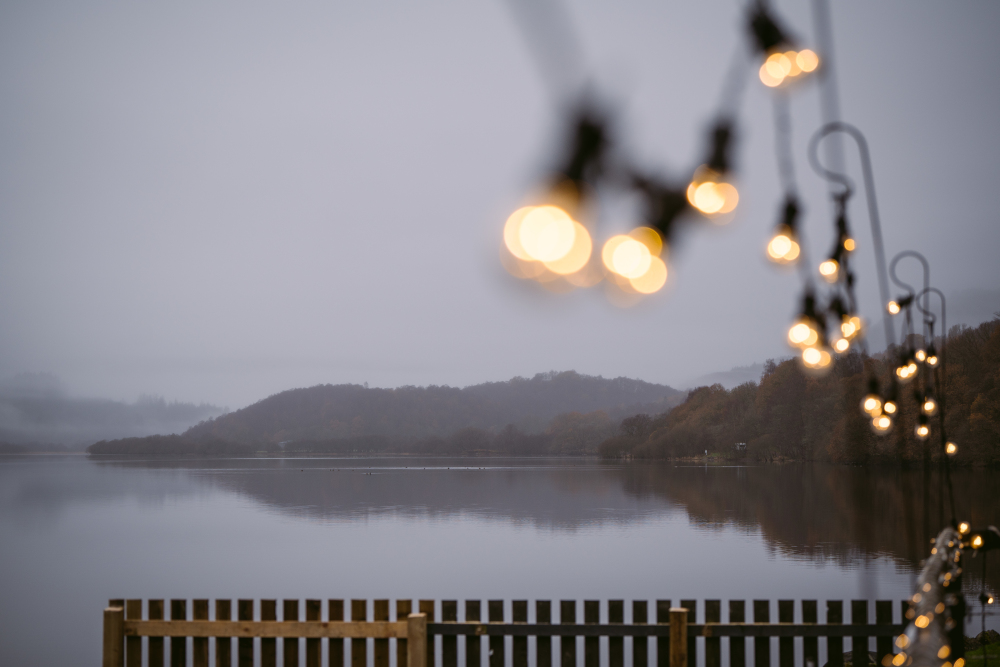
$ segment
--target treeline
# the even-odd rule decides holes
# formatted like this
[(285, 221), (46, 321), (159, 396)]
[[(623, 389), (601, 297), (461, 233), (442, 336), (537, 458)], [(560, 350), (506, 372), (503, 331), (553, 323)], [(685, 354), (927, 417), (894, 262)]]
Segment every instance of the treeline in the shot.
[(240, 457), (266, 455), (377, 455), (400, 454), (491, 456), (545, 456), (596, 455), (599, 444), (615, 432), (617, 425), (603, 410), (584, 414), (576, 412), (559, 415), (551, 421), (542, 433), (526, 433), (512, 424), (496, 431), (470, 427), (459, 429), (447, 436), (431, 436), (417, 438), (388, 435), (368, 435), (320, 440), (298, 440), (279, 443), (236, 443), (204, 434), (192, 434), (135, 438), (98, 442), (86, 449), (90, 455), (100, 457)]
[[(795, 360), (766, 362), (760, 383), (749, 382), (728, 391), (719, 385), (694, 389), (683, 404), (659, 416), (636, 415), (621, 422), (618, 433), (599, 445), (600, 455), (606, 458), (634, 458), (663, 459), (710, 455), (736, 456), (735, 443), (746, 443), (745, 457), (755, 460), (825, 460), (859, 463), (881, 461), (913, 461), (938, 456), (940, 445), (937, 417), (931, 420), (932, 436), (924, 443), (913, 437), (918, 415), (913, 386), (902, 385), (899, 400), (901, 410), (892, 433), (876, 437), (859, 407), (872, 373), (887, 387), (895, 358), (894, 354), (865, 358), (855, 352), (838, 359), (832, 371), (822, 379), (804, 375)], [(949, 439), (959, 445), (955, 463), (1000, 465), (1000, 319), (973, 327), (954, 327), (947, 337), (947, 388), (945, 422)], [(939, 339), (936, 344), (941, 351), (946, 341)]]

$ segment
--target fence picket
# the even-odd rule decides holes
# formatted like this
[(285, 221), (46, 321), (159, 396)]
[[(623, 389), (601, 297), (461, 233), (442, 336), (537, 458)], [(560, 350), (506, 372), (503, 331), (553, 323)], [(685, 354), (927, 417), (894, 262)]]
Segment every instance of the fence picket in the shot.
[[(321, 659), (321, 639), (310, 638), (306, 640), (306, 667), (320, 667)], [(321, 621), (321, 612), (322, 604), (321, 600), (315, 599), (307, 599), (305, 605), (306, 621)]]
[[(828, 637), (827, 642), (827, 663), (828, 667), (843, 667), (843, 637)], [(828, 625), (838, 625), (843, 623), (843, 601), (827, 600), (827, 619), (826, 621)]]
[[(262, 638), (260, 642), (261, 663), (261, 667), (276, 667), (277, 661), (277, 640), (274, 638)], [(277, 621), (277, 601), (273, 599), (263, 600), (260, 601), (260, 620), (265, 621)]]
[[(649, 639), (646, 637), (635, 637), (633, 640), (633, 667), (648, 667), (648, 653)], [(648, 624), (648, 604), (646, 600), (633, 600), (633, 624), (638, 625), (644, 625)]]
[[(608, 645), (609, 647), (609, 667), (624, 667), (624, 638), (620, 637), (610, 637)], [(624, 604), (623, 600), (608, 600), (608, 624), (624, 624)]]
[[(328, 667), (344, 667), (345, 660), (345, 643), (343, 638), (332, 638), (328, 640)], [(332, 622), (345, 621), (344, 599), (328, 599), (328, 621)]]
[[(186, 667), (186, 647), (187, 639), (183, 637), (172, 637), (170, 643), (171, 667)], [(171, 599), (171, 620), (187, 620), (186, 607), (186, 600)]]
[[(283, 652), (283, 665), (293, 667), (298, 667), (299, 659), (299, 646), (300, 640), (297, 638), (282, 638)], [(283, 603), (282, 621), (299, 621), (299, 600), (291, 600), (285, 599)]]
[[(164, 639), (161, 637), (149, 637), (147, 642), (148, 654), (148, 663), (149, 667), (163, 667), (164, 663)], [(164, 607), (163, 600), (148, 600), (148, 618), (151, 620), (162, 620), (164, 617)]]
[[(585, 667), (599, 667), (600, 647), (600, 638), (587, 636), (584, 641), (584, 663)], [(584, 600), (584, 624), (600, 624), (600, 601), (596, 600)]]
[[(513, 667), (528, 667), (528, 637), (514, 637), (512, 644), (512, 663)], [(512, 623), (528, 623), (528, 605), (527, 600), (514, 600), (512, 603)]]
[[(125, 663), (126, 667), (141, 667), (142, 663), (142, 638), (137, 636), (128, 636), (125, 641)], [(142, 599), (131, 599), (126, 601), (125, 610), (125, 618), (128, 620), (142, 620)]]
[[(893, 652), (892, 645), (892, 637), (888, 636), (879, 636), (876, 640), (876, 664), (888, 667), (886, 659), (888, 655), (890, 660)], [(884, 600), (886, 601), (876, 601), (876, 624), (881, 625), (892, 625), (892, 601)]]
[[(657, 667), (669, 667), (670, 657), (670, 640), (669, 636), (661, 636), (657, 638)], [(669, 614), (671, 605), (671, 600), (656, 600), (656, 624), (669, 624), (670, 620)]]
[[(419, 600), (418, 605), (418, 612), (426, 615), (426, 622), (430, 623), (435, 621), (435, 600)], [(428, 637), (426, 644), (426, 667), (435, 667), (435, 643), (433, 637)]]
[[(350, 641), (351, 651), (351, 667), (367, 667), (367, 639), (361, 638), (355, 638)], [(367, 599), (351, 599), (351, 621), (367, 621)]]
[[(794, 667), (794, 639), (790, 637), (783, 637), (779, 639), (779, 667)], [(778, 600), (778, 623), (794, 623), (794, 600)]]
[[(746, 645), (746, 638), (731, 637), (729, 640), (730, 658), (730, 667), (745, 667)], [(729, 624), (745, 623), (745, 601), (741, 600), (729, 600)]]
[[(489, 639), (489, 663), (490, 667), (504, 667), (505, 663), (505, 637), (501, 635), (496, 637), (491, 635)], [(488, 605), (489, 623), (503, 623), (504, 619), (504, 604), (503, 600), (489, 600)]]
[[(199, 637), (192, 640), (193, 645), (192, 652), (193, 663), (194, 667), (209, 667), (208, 642), (208, 638)], [(206, 599), (195, 599), (192, 603), (193, 608), (191, 617), (195, 620), (209, 620), (209, 601)]]
[[(868, 665), (868, 650), (869, 638), (866, 636), (852, 636), (852, 665)], [(851, 600), (851, 621), (852, 625), (857, 625), (862, 624), (867, 625), (868, 621), (868, 604), (867, 600)]]
[[(238, 667), (254, 667), (254, 640), (251, 638), (240, 638), (238, 641)], [(254, 601), (251, 599), (238, 599), (237, 612), (238, 620), (243, 620), (252, 621), (254, 614)]]
[[(216, 651), (216, 667), (232, 667), (232, 638), (228, 637), (216, 637), (215, 645)], [(217, 599), (215, 603), (215, 619), (218, 621), (227, 621), (231, 620), (231, 600), (219, 600)]]
[[(805, 667), (819, 667), (818, 648), (818, 638), (814, 637), (807, 637), (803, 639), (803, 658)], [(818, 623), (817, 600), (803, 600), (801, 604), (802, 606), (802, 622), (805, 624), (814, 624)]]
[[(466, 667), (481, 667), (481, 638), (478, 636), (466, 636)], [(464, 604), (464, 617), (466, 622), (477, 622), (481, 621), (481, 602), (478, 600), (466, 600)]]
[[(389, 667), (389, 638), (384, 639), (375, 639), (373, 648), (374, 652), (374, 667)], [(373, 620), (378, 621), (389, 621), (389, 599), (376, 599), (373, 603)]]
[[(539, 636), (536, 640), (536, 663), (537, 667), (552, 667), (552, 642), (551, 637), (543, 637)], [(551, 624), (551, 601), (545, 600), (536, 600), (536, 624)]]
[[(705, 642), (705, 667), (721, 667), (721, 639), (717, 637), (706, 637)], [(705, 600), (705, 623), (721, 623), (721, 600)]]
[[(560, 663), (561, 667), (576, 667), (576, 641), (575, 637), (560, 637), (560, 649), (561, 659)], [(562, 600), (560, 603), (560, 625), (576, 624), (576, 600)]]
[[(687, 661), (688, 667), (697, 667), (696, 637), (687, 637)], [(694, 600), (681, 600), (681, 608), (688, 609), (687, 623), (692, 624), (696, 623), (696, 614), (697, 602)]]
[[(457, 636), (444, 636), (442, 639), (442, 667), (458, 667), (457, 646)], [(458, 618), (457, 612), (458, 608), (457, 601), (453, 600), (443, 600), (441, 604), (442, 618), (442, 622), (457, 622)]]

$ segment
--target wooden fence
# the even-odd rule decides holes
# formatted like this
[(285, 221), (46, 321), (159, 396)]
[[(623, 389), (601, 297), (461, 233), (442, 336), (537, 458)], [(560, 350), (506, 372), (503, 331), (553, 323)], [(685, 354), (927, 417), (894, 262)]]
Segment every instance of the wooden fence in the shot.
[[(777, 638), (777, 665), (784, 667), (795, 665), (795, 641), (800, 638), (803, 664), (820, 666), (819, 638), (825, 638), (829, 666), (838, 667), (844, 663), (844, 639), (850, 637), (855, 666), (867, 665), (869, 638), (876, 638), (877, 664), (889, 667), (894, 656), (893, 638), (904, 631), (909, 602), (901, 602), (899, 623), (893, 623), (893, 602), (875, 601), (875, 624), (869, 623), (869, 601), (850, 601), (851, 620), (845, 623), (843, 601), (826, 601), (824, 623), (819, 623), (817, 600), (801, 600), (797, 623), (795, 600), (778, 600), (776, 620), (772, 618), (770, 600), (753, 600), (749, 620), (745, 600), (728, 601), (727, 623), (722, 623), (722, 602), (705, 600), (700, 624), (696, 600), (682, 600), (677, 608), (668, 600), (631, 602), (631, 623), (625, 623), (625, 601), (584, 601), (582, 623), (577, 622), (578, 601), (559, 601), (559, 621), (553, 622), (553, 602), (536, 600), (531, 623), (527, 600), (489, 600), (484, 611), (480, 600), (464, 601), (462, 622), (458, 619), (459, 601), (420, 600), (414, 614), (412, 600), (396, 600), (394, 620), (390, 620), (390, 600), (373, 600), (373, 618), (368, 617), (368, 600), (350, 600), (350, 620), (346, 620), (344, 600), (305, 600), (304, 619), (300, 619), (300, 600), (283, 600), (281, 621), (276, 600), (237, 600), (235, 620), (231, 600), (216, 600), (211, 620), (209, 600), (195, 599), (189, 609), (187, 600), (170, 600), (170, 620), (164, 619), (164, 600), (148, 600), (144, 619), (142, 600), (112, 600), (104, 613), (104, 667), (138, 667), (143, 664), (143, 636), (148, 667), (163, 667), (165, 639), (169, 639), (171, 667), (187, 666), (189, 649), (195, 667), (232, 667), (234, 654), (240, 667), (253, 667), (255, 649), (262, 667), (276, 666), (280, 638), (283, 666), (299, 665), (301, 638), (306, 667), (320, 667), (325, 641), (328, 667), (344, 667), (349, 646), (349, 667), (367, 667), (370, 638), (372, 642), (374, 667), (390, 667), (390, 640), (396, 641), (396, 667), (435, 667), (459, 667), (459, 636), (464, 636), (465, 667), (505, 667), (506, 636), (510, 640), (512, 667), (529, 666), (529, 637), (534, 637), (535, 667), (553, 667), (553, 648), (559, 667), (577, 667), (577, 637), (583, 637), (583, 667), (600, 667), (601, 637), (607, 637), (608, 667), (625, 667), (625, 638), (631, 638), (633, 667), (695, 667), (703, 650), (705, 667), (721, 667), (724, 656), (731, 667), (746, 666), (748, 638), (752, 640), (753, 665), (763, 667), (771, 665), (771, 638)], [(215, 658), (211, 660), (209, 638), (214, 638)], [(729, 649), (723, 654), (723, 637)]]

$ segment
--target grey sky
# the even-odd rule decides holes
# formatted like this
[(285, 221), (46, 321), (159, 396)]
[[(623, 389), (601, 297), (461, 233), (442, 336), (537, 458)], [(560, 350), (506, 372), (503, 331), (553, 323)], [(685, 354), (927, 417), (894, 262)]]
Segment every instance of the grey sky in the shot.
[[(635, 308), (619, 310), (594, 289), (556, 297), (519, 284), (502, 270), (497, 257), (503, 222), (546, 166), (558, 117), (504, 0), (345, 3), (283, 2), (74, 3), (33, 0), (0, 6), (0, 375), (55, 372), (78, 393), (133, 400), (141, 392), (239, 407), (282, 389), (325, 382), (464, 385), (559, 368), (678, 384), (690, 377), (789, 353), (783, 338), (800, 289), (796, 276), (767, 267), (762, 253), (779, 201), (769, 93), (750, 80), (740, 125), (740, 216), (725, 229), (694, 229), (671, 257), (669, 288)], [(871, 144), (888, 251), (916, 248), (931, 260), (933, 281), (947, 293), (1000, 287), (999, 187), (1000, 7), (996, 2), (832, 1), (843, 118), (863, 129)], [(567, 2), (597, 86), (621, 105), (621, 138), (642, 161), (677, 175), (695, 165), (743, 19), (740, 2), (579, 1)], [(817, 89), (807, 84), (792, 99), (798, 175), (808, 208), (806, 223), (814, 257), (828, 249), (832, 239), (825, 188), (805, 164), (805, 142), (819, 123)], [(877, 317), (877, 288), (863, 199), (850, 208), (859, 242), (860, 286), (867, 318)], [(781, 0), (775, 5), (805, 45), (815, 45), (809, 0)], [(604, 238), (631, 223), (611, 201), (598, 235)]]

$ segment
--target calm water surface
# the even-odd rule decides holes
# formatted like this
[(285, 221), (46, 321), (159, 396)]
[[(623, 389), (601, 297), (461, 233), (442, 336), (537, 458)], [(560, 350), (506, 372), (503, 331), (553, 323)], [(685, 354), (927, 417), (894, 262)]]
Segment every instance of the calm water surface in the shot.
[[(940, 526), (939, 480), (914, 472), (865, 470), (840, 466), (682, 467), (666, 464), (605, 464), (594, 460), (488, 459), (267, 459), (196, 461), (101, 462), (69, 458), (0, 458), (0, 665), (100, 664), (101, 611), (109, 598), (617, 599), (901, 599), (907, 595), (928, 534)], [(997, 473), (966, 471), (956, 475), (959, 513), (976, 521), (998, 522)]]

